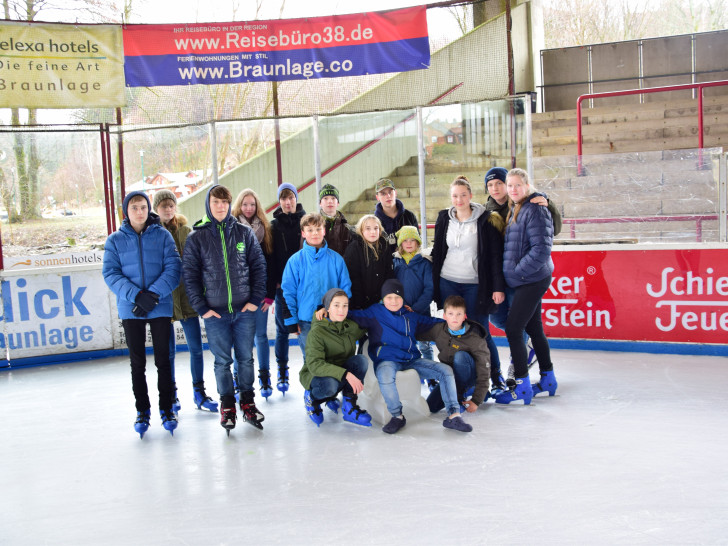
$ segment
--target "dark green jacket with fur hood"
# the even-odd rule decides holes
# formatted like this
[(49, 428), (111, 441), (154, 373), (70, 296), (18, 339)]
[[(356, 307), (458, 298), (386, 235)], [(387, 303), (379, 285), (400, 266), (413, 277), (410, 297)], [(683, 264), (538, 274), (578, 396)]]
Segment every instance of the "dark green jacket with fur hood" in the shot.
[(450, 333), (446, 322), (439, 323), (422, 334), (417, 336), (418, 341), (434, 341), (437, 346), (439, 353), (438, 357), (441, 362), (453, 366), (455, 352), (464, 351), (470, 354), (475, 361), (476, 381), (474, 392), (471, 400), (477, 405), (482, 404), (489, 389), (490, 375), (490, 354), (485, 337), (486, 333), (484, 327), (476, 322), (466, 319), (465, 323), (470, 327), (464, 334), (457, 336)]
[(299, 375), (300, 382), (306, 390), (310, 389), (312, 378), (317, 377), (332, 377), (340, 381), (344, 378), (347, 370), (343, 367), (347, 359), (356, 354), (356, 342), (366, 331), (358, 326), (352, 319), (346, 319), (341, 322), (333, 322), (326, 318), (320, 321), (314, 317), (312, 326), (307, 338), (306, 347), (306, 358)]
[[(198, 316), (194, 309), (190, 306), (184, 287), (182, 279), (180, 279), (180, 284), (173, 292), (173, 301), (174, 305), (173, 320), (180, 320)], [(188, 221), (184, 215), (176, 214), (175, 219), (178, 226), (168, 225), (163, 225), (171, 234), (175, 242), (178, 252), (182, 258), (184, 250), (187, 237), (192, 230), (188, 225)]]

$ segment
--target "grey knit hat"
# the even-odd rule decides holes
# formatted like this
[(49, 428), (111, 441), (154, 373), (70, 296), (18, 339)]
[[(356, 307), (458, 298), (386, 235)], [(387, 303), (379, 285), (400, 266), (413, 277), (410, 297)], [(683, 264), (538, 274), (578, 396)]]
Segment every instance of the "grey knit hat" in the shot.
[(158, 207), (161, 202), (168, 199), (174, 201), (175, 204), (177, 204), (177, 199), (174, 193), (167, 189), (162, 189), (157, 191), (154, 195), (153, 200), (153, 211), (156, 212)]
[(330, 305), (334, 297), (343, 295), (348, 297), (345, 291), (339, 288), (330, 288), (324, 295), (322, 299), (322, 303), (325, 309), (328, 311)]

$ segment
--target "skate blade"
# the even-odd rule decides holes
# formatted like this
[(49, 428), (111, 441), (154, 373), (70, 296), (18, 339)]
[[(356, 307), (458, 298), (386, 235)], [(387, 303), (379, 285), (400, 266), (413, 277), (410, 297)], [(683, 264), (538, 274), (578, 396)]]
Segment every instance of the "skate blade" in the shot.
[(256, 428), (260, 430), (263, 430), (263, 425), (260, 423), (262, 422), (257, 422), (253, 421), (245, 420), (245, 422)]

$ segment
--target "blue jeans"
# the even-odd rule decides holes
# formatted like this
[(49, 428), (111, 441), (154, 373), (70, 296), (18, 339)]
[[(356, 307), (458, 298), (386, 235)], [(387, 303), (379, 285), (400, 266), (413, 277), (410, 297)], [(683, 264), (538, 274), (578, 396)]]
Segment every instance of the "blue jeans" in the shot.
[(289, 334), (288, 329), (284, 322), (283, 309), (283, 304), (284, 300), (282, 291), (279, 287), (276, 291), (274, 302), (274, 316), (276, 328), (276, 335), (274, 349), (276, 361), (279, 365), (288, 363), (289, 355)]
[(300, 331), (298, 335), (298, 340), (299, 346), (302, 352), (304, 363), (305, 361), (305, 349), (307, 337), (310, 331), (312, 323), (311, 322), (299, 321), (298, 324)]
[[(340, 381), (333, 377), (327, 376), (322, 377), (316, 376), (311, 380), (310, 390), (312, 398), (316, 401), (322, 401), (330, 399), (334, 397), (343, 390), (345, 396), (353, 393), (352, 389), (345, 377)], [(363, 382), (368, 368), (368, 360), (366, 356), (362, 355), (353, 355), (347, 359), (344, 365), (345, 369), (355, 375), (359, 380)]]
[(233, 381), (230, 365), (234, 362), (230, 351), (234, 351), (240, 367), (238, 377), (241, 393), (253, 391), (254, 372), (253, 349), (255, 329), (255, 316), (253, 312), (246, 312), (236, 311), (232, 313), (225, 313), (219, 318), (212, 317), (204, 319), (209, 348), (214, 357), (214, 369), (217, 385), (217, 390), (220, 395), (223, 408), (234, 407), (235, 399)]
[[(458, 401), (462, 401), (467, 390), (474, 387), (476, 382), (476, 377), (475, 362), (472, 356), (467, 352), (463, 351), (459, 351), (455, 353), (453, 361), (453, 372), (456, 385), (457, 395)], [(444, 404), (439, 383), (431, 392), (427, 399), (427, 403), (431, 412), (435, 413), (444, 408)]]
[[(268, 311), (264, 312), (259, 308), (254, 312), (255, 318), (255, 344), (258, 361), (258, 369), (261, 371), (268, 371), (270, 367), (270, 349), (267, 334)], [(238, 376), (239, 370), (239, 362), (236, 354), (234, 362), (234, 374)]]
[(402, 413), (402, 407), (396, 385), (395, 380), (397, 372), (414, 368), (422, 379), (434, 379), (439, 381), (443, 399), (449, 415), (460, 412), (453, 371), (448, 365), (425, 359), (417, 359), (406, 362), (381, 361), (375, 365), (375, 374), (378, 380), (381, 392), (390, 414), (394, 417), (399, 417)]
[(421, 354), (423, 358), (430, 360), (434, 360), (434, 356), (431, 342), (425, 342), (417, 341), (417, 347)]
[[(180, 320), (180, 324), (182, 325), (190, 356), (190, 366), (193, 385), (203, 381), (203, 372), (204, 368), (201, 329), (199, 319), (196, 315), (195, 317)], [(169, 348), (170, 359), (172, 370), (172, 376), (174, 381), (175, 372), (176, 336), (174, 326), (172, 326), (170, 335)]]
[(464, 298), (466, 305), (466, 313), (468, 318), (481, 324), (486, 329), (486, 339), (491, 357), (491, 378), (495, 381), (501, 374), (501, 366), (497, 347), (490, 333), (489, 326), (489, 315), (483, 313), (477, 308), (478, 294), (478, 284), (473, 284), (459, 283), (440, 278), (440, 288), (441, 298), (443, 302), (451, 295), (459, 295)]

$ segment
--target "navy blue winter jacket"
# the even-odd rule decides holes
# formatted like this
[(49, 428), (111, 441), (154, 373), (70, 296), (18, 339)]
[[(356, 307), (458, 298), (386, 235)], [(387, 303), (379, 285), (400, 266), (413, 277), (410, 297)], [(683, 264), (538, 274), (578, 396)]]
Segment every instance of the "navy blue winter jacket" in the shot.
[[(161, 317), (173, 317), (173, 305), (172, 292), (179, 285), (181, 262), (173, 237), (162, 225), (157, 214), (150, 212), (145, 229), (139, 235), (130, 224), (127, 215), (128, 204), (131, 198), (140, 195), (146, 198), (150, 210), (149, 198), (145, 193), (138, 191), (127, 194), (122, 205), (124, 220), (120, 228), (106, 239), (102, 273), (106, 283), (117, 298), (117, 306), (120, 319), (151, 319)], [(136, 296), (143, 288), (160, 296), (159, 303), (144, 317), (138, 317), (133, 314)]]
[(511, 221), (506, 227), (504, 248), (503, 271), (506, 281), (511, 288), (540, 281), (552, 274), (554, 269), (551, 253), (553, 241), (553, 224), (550, 213), (546, 207), (529, 203), (531, 196), (525, 198), (515, 222)]
[(404, 288), (404, 300), (405, 304), (410, 306), (412, 310), (419, 314), (430, 315), (430, 305), (433, 299), (432, 263), (430, 258), (418, 253), (410, 260), (408, 265), (399, 253), (395, 253), (393, 258), (394, 268), (394, 272), (397, 278), (402, 284)]
[(241, 311), (247, 302), (260, 307), (265, 295), (266, 283), (266, 263), (264, 255), (253, 230), (241, 224), (228, 212), (227, 217), (221, 222), (216, 221), (209, 207), (210, 193), (209, 190), (206, 200), (206, 216), (194, 225), (192, 233), (188, 237), (183, 258), (183, 280), (190, 304), (201, 317), (211, 309), (220, 314)]
[(399, 311), (391, 312), (381, 303), (377, 303), (364, 310), (350, 310), (347, 317), (354, 320), (359, 326), (368, 330), (369, 340), (368, 354), (375, 366), (383, 361), (406, 362), (415, 359), (421, 358), (415, 337), (418, 333), (422, 334), (436, 324), (444, 321), (440, 319), (408, 311), (403, 306)]

